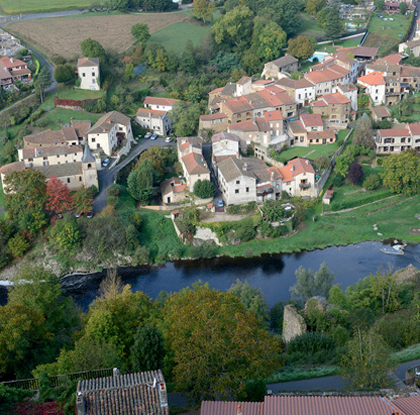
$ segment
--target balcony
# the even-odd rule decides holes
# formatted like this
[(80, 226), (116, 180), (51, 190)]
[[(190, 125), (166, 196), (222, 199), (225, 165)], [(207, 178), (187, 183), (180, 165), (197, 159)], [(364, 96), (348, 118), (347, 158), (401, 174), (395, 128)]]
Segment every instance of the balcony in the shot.
[(300, 183), (299, 186), (301, 190), (306, 190), (311, 188), (311, 184), (309, 183)]

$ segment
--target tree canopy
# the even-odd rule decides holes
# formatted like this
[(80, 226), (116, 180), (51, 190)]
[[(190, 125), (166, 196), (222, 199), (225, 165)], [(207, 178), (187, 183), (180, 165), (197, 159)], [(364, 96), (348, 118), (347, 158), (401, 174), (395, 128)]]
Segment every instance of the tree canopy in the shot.
[(102, 45), (96, 40), (89, 38), (87, 38), (81, 42), (80, 46), (84, 57), (96, 58), (105, 59), (106, 55), (106, 53)]
[(314, 48), (312, 43), (304, 36), (300, 35), (294, 39), (289, 39), (288, 44), (288, 53), (298, 59), (304, 61), (308, 59), (312, 56), (314, 52)]
[(55, 80), (59, 83), (65, 83), (75, 78), (75, 71), (73, 67), (69, 64), (65, 64), (63, 65), (57, 65), (54, 72), (54, 76)]
[(201, 20), (205, 23), (212, 19), (214, 10), (215, 10), (215, 3), (207, 0), (194, 0), (193, 5), (192, 14), (196, 17)]
[(194, 195), (199, 198), (204, 199), (214, 197), (216, 190), (214, 186), (209, 180), (205, 179), (203, 180), (198, 180), (194, 185)]
[(149, 39), (151, 35), (150, 34), (148, 25), (143, 23), (140, 23), (133, 25), (131, 29), (131, 34), (139, 41), (143, 43), (147, 42)]

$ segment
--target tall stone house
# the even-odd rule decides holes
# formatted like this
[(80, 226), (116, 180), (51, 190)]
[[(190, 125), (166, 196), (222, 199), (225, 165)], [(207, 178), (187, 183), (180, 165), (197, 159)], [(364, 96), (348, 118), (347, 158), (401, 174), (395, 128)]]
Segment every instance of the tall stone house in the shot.
[(354, 116), (351, 106), (351, 101), (345, 96), (338, 92), (331, 94), (326, 94), (316, 101), (315, 101), (310, 104), (313, 114), (318, 114), (323, 117), (326, 128), (343, 129), (347, 128), (347, 124)]
[(78, 60), (77, 65), (78, 77), (80, 81), (80, 85), (79, 88), (87, 90), (92, 90), (96, 91), (100, 90), (100, 63), (99, 58), (82, 58)]
[(279, 79), (282, 77), (282, 73), (286, 72), (290, 74), (298, 71), (299, 65), (299, 60), (286, 53), (284, 56), (273, 61), (269, 62), (264, 65), (263, 71), (260, 78), (271, 79)]

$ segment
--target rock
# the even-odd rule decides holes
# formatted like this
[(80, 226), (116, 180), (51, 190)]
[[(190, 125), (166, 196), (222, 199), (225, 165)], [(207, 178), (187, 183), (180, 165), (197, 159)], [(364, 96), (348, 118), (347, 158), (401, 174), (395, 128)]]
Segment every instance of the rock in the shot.
[(378, 232), (377, 235), (379, 236), (383, 236), (383, 234)]
[(378, 231), (378, 227), (375, 226), (374, 229), (374, 231)]
[(420, 274), (420, 270), (415, 267), (411, 264), (410, 263), (407, 267), (397, 270), (394, 274), (394, 276), (398, 277), (396, 279), (396, 283), (398, 284), (402, 284), (402, 283), (415, 281)]
[(283, 328), (283, 332), (282, 337), (284, 342), (287, 343), (297, 336), (304, 334), (306, 332), (307, 328), (306, 324), (303, 317), (298, 313), (296, 307), (292, 305), (288, 305), (284, 307)]
[(316, 310), (318, 310), (324, 313), (326, 312), (328, 304), (327, 300), (323, 297), (319, 296), (315, 296), (307, 300), (305, 304), (305, 314), (306, 314), (309, 307), (311, 306)]

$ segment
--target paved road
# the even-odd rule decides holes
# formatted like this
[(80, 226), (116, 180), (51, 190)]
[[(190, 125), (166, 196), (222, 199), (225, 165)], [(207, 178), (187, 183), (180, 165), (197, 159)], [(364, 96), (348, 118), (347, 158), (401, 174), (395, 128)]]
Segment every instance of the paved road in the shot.
[(420, 13), (420, 3), (413, 2), (413, 4), (416, 8), (415, 12), (419, 14), (418, 15), (417, 17), (414, 17), (410, 33), (407, 39), (408, 40), (412, 40), (414, 37), (416, 30), (416, 22), (419, 17)]
[(106, 205), (107, 197), (107, 190), (114, 182), (117, 175), (119, 171), (136, 158), (140, 153), (149, 148), (155, 146), (168, 147), (172, 147), (176, 145), (176, 143), (166, 144), (164, 138), (160, 137), (155, 140), (146, 139), (142, 139), (134, 148), (127, 158), (117, 165), (107, 169), (102, 170), (98, 174), (99, 183), (101, 191), (99, 195), (95, 199), (93, 209), (94, 212), (102, 211)]

